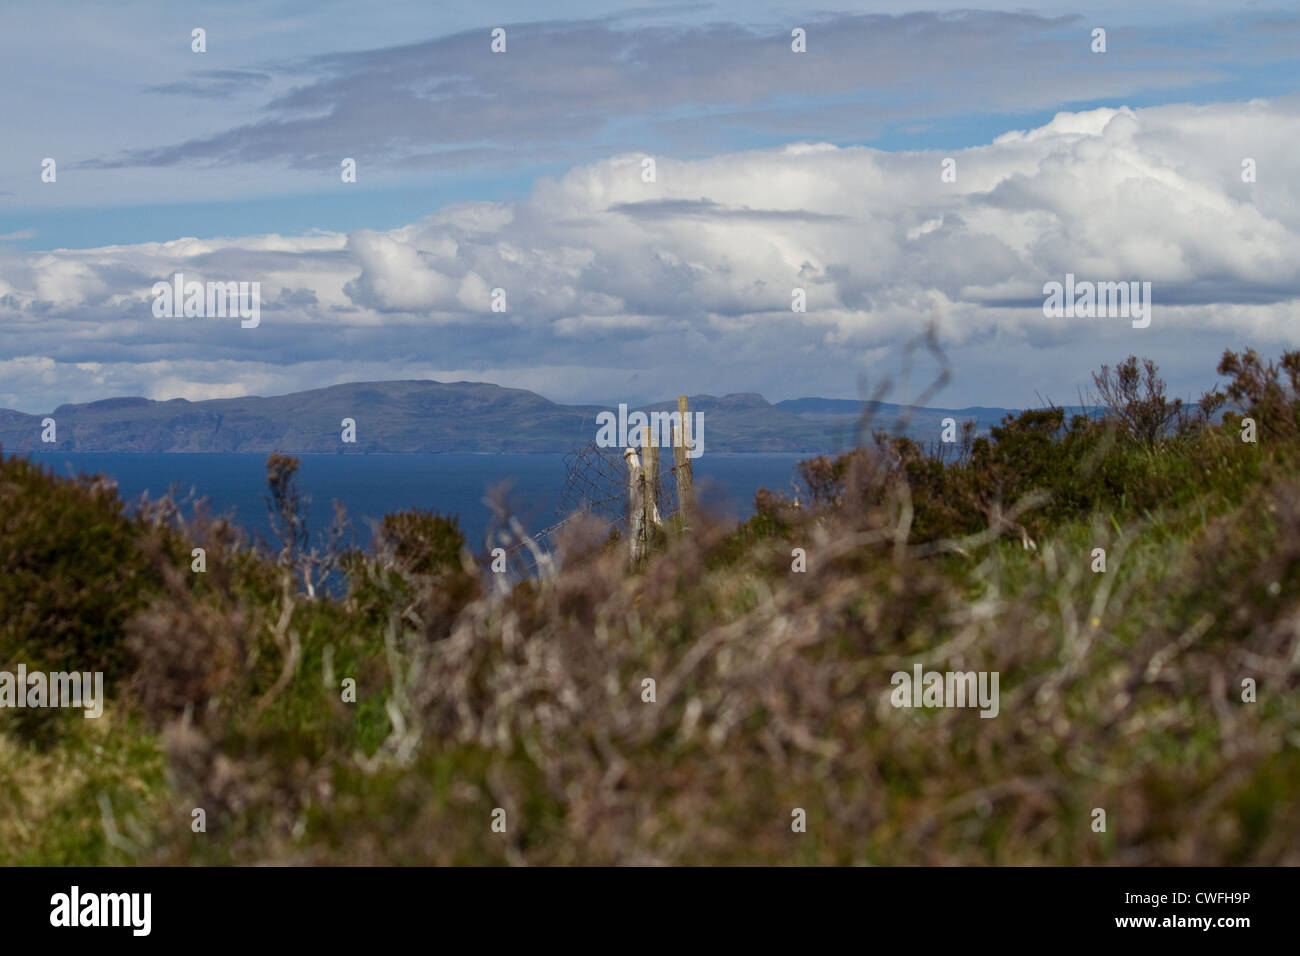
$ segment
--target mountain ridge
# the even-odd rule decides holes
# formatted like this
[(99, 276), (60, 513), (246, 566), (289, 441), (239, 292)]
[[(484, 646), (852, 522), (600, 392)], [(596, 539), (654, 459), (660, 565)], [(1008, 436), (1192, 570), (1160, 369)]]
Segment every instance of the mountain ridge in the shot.
[[(44, 415), (0, 409), (0, 447), (10, 451), (181, 453), (428, 453), (447, 452), (526, 453), (567, 452), (597, 437), (596, 414), (617, 409), (599, 405), (562, 405), (529, 390), (482, 382), (439, 382), (431, 379), (343, 383), (274, 396), (157, 400), (134, 396), (116, 396), (85, 403), (67, 403)], [(704, 451), (719, 453), (782, 452), (816, 454), (846, 449), (864, 402), (844, 399), (799, 398), (772, 403), (753, 391), (716, 396), (705, 394), (689, 397), (691, 411), (704, 413)], [(891, 429), (903, 422), (902, 432), (925, 442), (937, 440), (943, 417), (974, 418), (981, 432), (1017, 410), (974, 406), (964, 409), (917, 408), (877, 402), (871, 427)], [(628, 406), (629, 411), (676, 410), (676, 399)], [(345, 417), (356, 421), (356, 443), (346, 445), (341, 439)], [(54, 443), (42, 441), (43, 419), (55, 419)]]

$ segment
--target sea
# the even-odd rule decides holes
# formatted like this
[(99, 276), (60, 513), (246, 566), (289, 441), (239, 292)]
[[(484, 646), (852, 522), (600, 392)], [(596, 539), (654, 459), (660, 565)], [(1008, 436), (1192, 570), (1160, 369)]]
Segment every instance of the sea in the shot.
[[(308, 523), (314, 534), (321, 534), (334, 517), (333, 500), (342, 501), (350, 518), (346, 544), (368, 548), (374, 527), (386, 514), (413, 508), (455, 515), (472, 551), (483, 553), (492, 513), (485, 500), (491, 489), (505, 485), (511, 512), (531, 535), (555, 525), (572, 499), (572, 459), (560, 454), (447, 454), (299, 455), (298, 485), (308, 502)], [(271, 542), (265, 454), (106, 453), (30, 452), (27, 456), (60, 476), (101, 474), (115, 482), (122, 499), (134, 508), (145, 494), (154, 500), (171, 492), (188, 516), (194, 503), (205, 499), (214, 514), (230, 516), (255, 541)], [(707, 454), (692, 462), (700, 507), (722, 520), (741, 521), (751, 516), (756, 490), (791, 491), (796, 464), (808, 454)]]

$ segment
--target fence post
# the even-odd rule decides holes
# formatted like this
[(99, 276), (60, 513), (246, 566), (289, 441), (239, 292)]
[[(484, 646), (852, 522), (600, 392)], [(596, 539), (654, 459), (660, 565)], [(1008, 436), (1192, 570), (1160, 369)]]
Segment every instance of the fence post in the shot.
[(644, 505), (646, 536), (648, 542), (652, 527), (661, 526), (658, 504), (659, 450), (656, 436), (652, 435), (652, 430), (648, 427), (642, 431), (642, 448), (644, 452)]
[(687, 456), (686, 437), (688, 431), (689, 409), (687, 396), (682, 395), (678, 397), (679, 427), (674, 429), (674, 442), (673, 446), (679, 511), (682, 517), (683, 528), (689, 526), (694, 506), (693, 478), (691, 464), (691, 459)]
[(645, 521), (645, 502), (643, 470), (634, 447), (627, 447), (623, 453), (629, 470), (629, 504), (628, 513), (630, 521), (629, 535), (632, 561), (636, 562), (644, 555), (646, 530)]

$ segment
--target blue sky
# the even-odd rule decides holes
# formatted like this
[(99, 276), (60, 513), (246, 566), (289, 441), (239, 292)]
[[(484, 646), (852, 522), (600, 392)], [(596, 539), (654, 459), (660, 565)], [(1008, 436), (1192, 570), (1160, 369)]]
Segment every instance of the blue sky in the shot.
[[(115, 394), (194, 398), (276, 392), (363, 378), (476, 378), (525, 387), (563, 401), (638, 401), (680, 392), (761, 391), (767, 398), (855, 395), (859, 379), (896, 372), (905, 343), (933, 316), (959, 373), (939, 404), (1032, 404), (1044, 390), (1070, 401), (1091, 367), (1143, 350), (1159, 360), (1178, 391), (1206, 388), (1221, 348), (1295, 346), (1294, 270), (1284, 264), (1297, 234), (1297, 152), (1285, 145), (1296, 111), (1300, 15), (1270, 3), (1043, 3), (969, 11), (959, 4), (823, 3), (806, 10), (772, 2), (620, 5), (597, 3), (124, 3), (97, 5), (9, 2), (0, 43), (0, 406), (34, 411)], [(1151, 278), (1172, 307), (1150, 333), (1045, 328), (1032, 291), (1067, 269), (1102, 279)], [(151, 319), (147, 288), (182, 267), (203, 278), (263, 279), (268, 317), (255, 336), (204, 322), (164, 327)], [(981, 179), (946, 191), (929, 171), (949, 154)], [(646, 191), (625, 169), (636, 156), (654, 156), (668, 175)], [(505, 317), (484, 311), (479, 293), (502, 285), (517, 303)], [(1265, 157), (1257, 185), (1233, 181), (1241, 156)], [(788, 290), (801, 281), (811, 289), (809, 313), (791, 316)], [(489, 52), (491, 28), (507, 29), (507, 53)], [(357, 159), (358, 182), (340, 182), (341, 158)], [(807, 29), (808, 52), (791, 53), (791, 28)], [(1089, 50), (1093, 27), (1107, 29), (1107, 52)], [(40, 181), (42, 158), (57, 159), (57, 182)], [(206, 29), (207, 53), (191, 52), (192, 28)], [(690, 360), (669, 359), (681, 340), (692, 342)], [(1107, 199), (1126, 192), (1128, 216)]]

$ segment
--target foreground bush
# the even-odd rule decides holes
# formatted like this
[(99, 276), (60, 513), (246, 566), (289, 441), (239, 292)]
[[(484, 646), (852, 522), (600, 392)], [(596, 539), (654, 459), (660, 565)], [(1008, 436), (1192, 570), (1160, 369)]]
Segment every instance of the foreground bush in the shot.
[(150, 595), (159, 592), (162, 578), (145, 556), (147, 531), (141, 522), (126, 517), (114, 487), (101, 478), (59, 479), (28, 459), (0, 456), (0, 663), (0, 668), (25, 662), (30, 669), (101, 670), (120, 676), (129, 661), (122, 635), (127, 621), (147, 604)]

